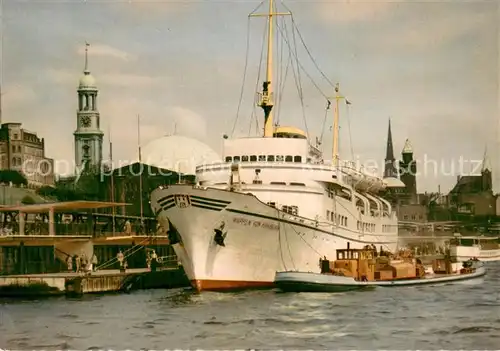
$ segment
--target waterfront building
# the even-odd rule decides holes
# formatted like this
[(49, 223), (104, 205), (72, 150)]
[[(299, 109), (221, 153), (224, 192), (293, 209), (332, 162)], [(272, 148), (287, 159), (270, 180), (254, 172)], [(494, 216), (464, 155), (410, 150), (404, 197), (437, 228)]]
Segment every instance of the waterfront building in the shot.
[(492, 177), (492, 169), (486, 152), (485, 152), (480, 174), (474, 175), (458, 176), (456, 184), (449, 194), (450, 211), (455, 220), (467, 220), (492, 217), (496, 215), (496, 200), (497, 196), (493, 194)]
[(53, 186), (55, 181), (54, 174), (54, 160), (45, 156), (45, 142), (43, 138), (38, 137), (36, 133), (22, 128), (22, 123), (2, 123), (0, 130), (0, 169), (5, 170), (14, 170), (23, 174), (26, 178), (28, 183), (28, 187), (34, 188), (38, 188), (42, 186)]

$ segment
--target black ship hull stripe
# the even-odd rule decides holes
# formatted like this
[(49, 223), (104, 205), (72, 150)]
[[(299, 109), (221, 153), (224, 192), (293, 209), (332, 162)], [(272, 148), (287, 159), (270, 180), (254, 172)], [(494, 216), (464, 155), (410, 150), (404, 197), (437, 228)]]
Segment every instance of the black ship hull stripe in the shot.
[(192, 195), (190, 195), (191, 199), (195, 200), (208, 201), (206, 202), (218, 203), (222, 205), (227, 205), (231, 203), (231, 201), (215, 199), (203, 197)]
[(221, 208), (216, 208), (200, 205), (198, 204), (194, 204), (193, 202), (192, 206), (198, 208), (200, 208), (208, 210), (216, 211), (220, 211), (223, 209)]

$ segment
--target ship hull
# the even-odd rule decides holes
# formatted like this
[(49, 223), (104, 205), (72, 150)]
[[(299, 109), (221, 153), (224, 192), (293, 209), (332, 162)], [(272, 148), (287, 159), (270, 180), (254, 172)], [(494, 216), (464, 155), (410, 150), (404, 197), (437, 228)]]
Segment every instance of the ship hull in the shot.
[(319, 259), (325, 256), (333, 260), (337, 249), (346, 247), (361, 248), (368, 244), (383, 246), (385, 250), (395, 250), (397, 243), (397, 233), (390, 236), (361, 235), (330, 225), (326, 226), (311, 220), (287, 214), (263, 203), (251, 194), (245, 194), (216, 189), (205, 189), (188, 185), (174, 185), (164, 189), (157, 189), (151, 195), (151, 203), (161, 225), (169, 230), (174, 249), (193, 287), (199, 291), (210, 290), (214, 291), (265, 288), (273, 288), (276, 271), (292, 269), (304, 271), (319, 272)]

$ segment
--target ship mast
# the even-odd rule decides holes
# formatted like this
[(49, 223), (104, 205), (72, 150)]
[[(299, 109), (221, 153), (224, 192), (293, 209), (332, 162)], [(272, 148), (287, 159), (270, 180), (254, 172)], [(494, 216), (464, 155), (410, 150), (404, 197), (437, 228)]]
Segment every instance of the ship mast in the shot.
[(141, 148), (140, 127), (140, 117), (138, 113), (137, 118), (137, 131), (138, 153), (138, 157), (140, 170), (139, 181), (140, 203), (140, 214), (141, 226), (143, 222), (143, 174), (142, 155)]
[(111, 202), (113, 203), (112, 210), (112, 231), (113, 237), (115, 236), (116, 226), (115, 217), (116, 213), (115, 200), (114, 176), (113, 161), (112, 144), (111, 135), (111, 129), (112, 128), (108, 127), (109, 150), (110, 167), (111, 173), (110, 179), (111, 195)]
[(337, 83), (335, 87), (335, 96), (333, 97), (335, 100), (334, 111), (333, 130), (332, 161), (332, 165), (338, 166), (339, 156), (339, 150), (338, 152), (339, 144), (339, 102), (342, 98), (346, 101), (346, 105), (351, 103), (343, 96), (339, 94), (339, 83)]
[(260, 100), (258, 105), (264, 110), (264, 137), (273, 137), (273, 132), (274, 130), (272, 109), (274, 105), (273, 98), (272, 86), (271, 84), (273, 76), (273, 25), (273, 17), (283, 15), (291, 15), (291, 12), (283, 13), (273, 12), (274, 8), (274, 0), (269, 0), (269, 12), (266, 14), (250, 14), (250, 16), (264, 16), (268, 17), (267, 54), (266, 75), (266, 79), (263, 83), (263, 89), (261, 94), (260, 92)]

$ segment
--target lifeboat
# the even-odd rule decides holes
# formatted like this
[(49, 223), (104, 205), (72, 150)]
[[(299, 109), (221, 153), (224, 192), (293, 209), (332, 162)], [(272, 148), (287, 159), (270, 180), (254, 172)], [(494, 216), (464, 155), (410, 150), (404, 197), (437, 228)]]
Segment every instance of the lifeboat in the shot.
[(360, 191), (372, 193), (377, 193), (385, 189), (386, 185), (382, 179), (376, 175), (374, 171), (370, 172), (366, 170), (362, 167), (356, 167), (355, 163), (351, 161), (345, 161), (340, 167), (346, 181), (357, 190)]

